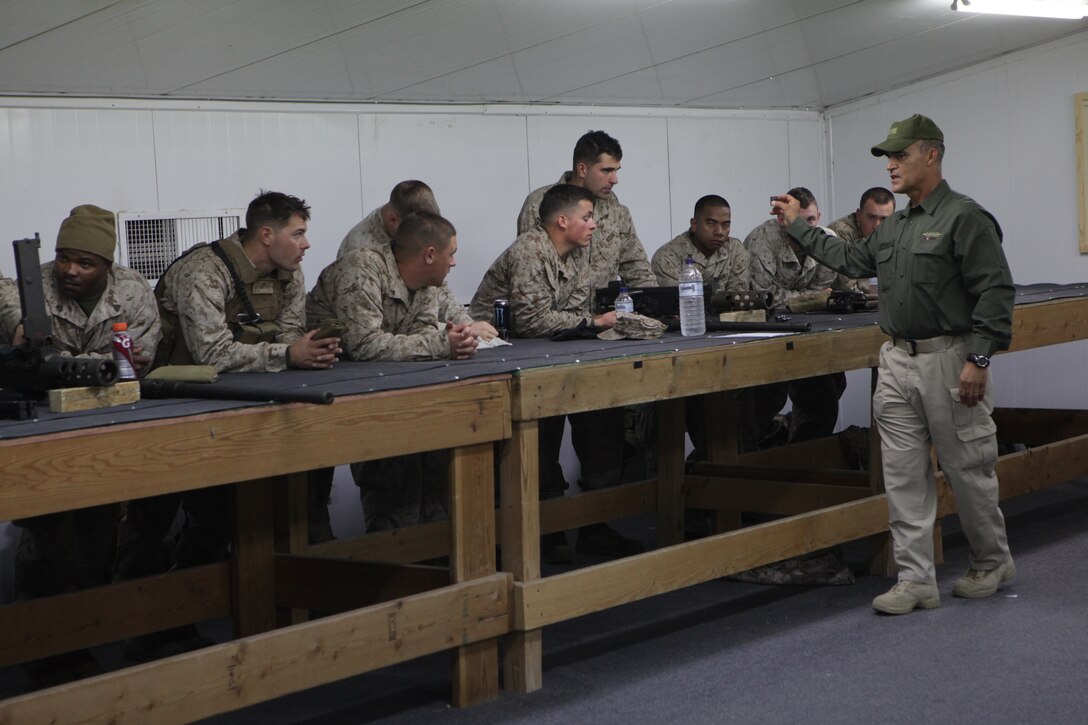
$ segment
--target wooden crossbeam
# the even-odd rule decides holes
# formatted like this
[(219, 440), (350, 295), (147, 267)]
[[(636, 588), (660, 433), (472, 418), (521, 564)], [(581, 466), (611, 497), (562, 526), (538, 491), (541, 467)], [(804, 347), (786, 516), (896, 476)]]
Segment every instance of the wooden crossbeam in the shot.
[(0, 666), (29, 661), (83, 647), (87, 647), (200, 621), (222, 618), (230, 614), (229, 563), (224, 562), (161, 575), (48, 597), (22, 601), (0, 607)]
[(442, 567), (350, 561), (298, 555), (277, 554), (275, 560), (276, 606), (304, 609), (315, 609), (327, 612), (347, 611), (444, 587), (449, 583), (449, 570)]
[(187, 723), (439, 651), (500, 636), (508, 630), (509, 574), (495, 574), (435, 591), (310, 622), (14, 698), (0, 702), (0, 723), (154, 722), (158, 725)]
[(783, 515), (791, 515), (862, 499), (870, 495), (868, 488), (855, 485), (837, 485), (784, 481), (739, 479), (696, 476), (686, 476), (685, 481), (686, 503), (689, 508), (741, 511)]

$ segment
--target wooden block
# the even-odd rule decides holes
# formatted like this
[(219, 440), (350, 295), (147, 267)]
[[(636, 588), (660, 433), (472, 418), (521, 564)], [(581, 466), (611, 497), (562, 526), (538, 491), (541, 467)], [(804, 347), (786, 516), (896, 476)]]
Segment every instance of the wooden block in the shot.
[(767, 321), (766, 310), (739, 310), (741, 311), (726, 312), (720, 313), (719, 320), (725, 322), (758, 322), (763, 323)]
[(81, 411), (133, 403), (140, 400), (140, 390), (138, 381), (123, 381), (107, 387), (84, 387), (49, 390), (49, 404), (51, 412), (58, 413)]

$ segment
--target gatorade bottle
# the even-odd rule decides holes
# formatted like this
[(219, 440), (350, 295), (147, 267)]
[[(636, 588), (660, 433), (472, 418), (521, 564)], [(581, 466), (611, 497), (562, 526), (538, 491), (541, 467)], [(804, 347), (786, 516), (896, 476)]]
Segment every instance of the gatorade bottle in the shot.
[(113, 333), (111, 338), (113, 358), (118, 367), (120, 380), (136, 380), (137, 378), (132, 356), (133, 341), (127, 332), (127, 322), (114, 323), (112, 327)]

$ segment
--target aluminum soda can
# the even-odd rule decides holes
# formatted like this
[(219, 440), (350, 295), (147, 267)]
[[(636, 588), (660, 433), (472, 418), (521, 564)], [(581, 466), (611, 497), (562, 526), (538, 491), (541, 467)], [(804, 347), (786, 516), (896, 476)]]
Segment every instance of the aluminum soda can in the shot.
[(494, 300), (492, 325), (497, 331), (501, 339), (508, 340), (513, 326), (513, 314), (511, 310), (509, 300), (502, 298)]

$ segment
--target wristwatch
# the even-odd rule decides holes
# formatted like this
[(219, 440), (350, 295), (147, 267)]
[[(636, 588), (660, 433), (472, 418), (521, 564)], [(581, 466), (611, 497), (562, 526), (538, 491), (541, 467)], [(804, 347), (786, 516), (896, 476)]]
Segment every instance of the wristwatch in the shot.
[(971, 353), (966, 356), (966, 360), (981, 369), (987, 368), (990, 364), (990, 359), (988, 356)]

